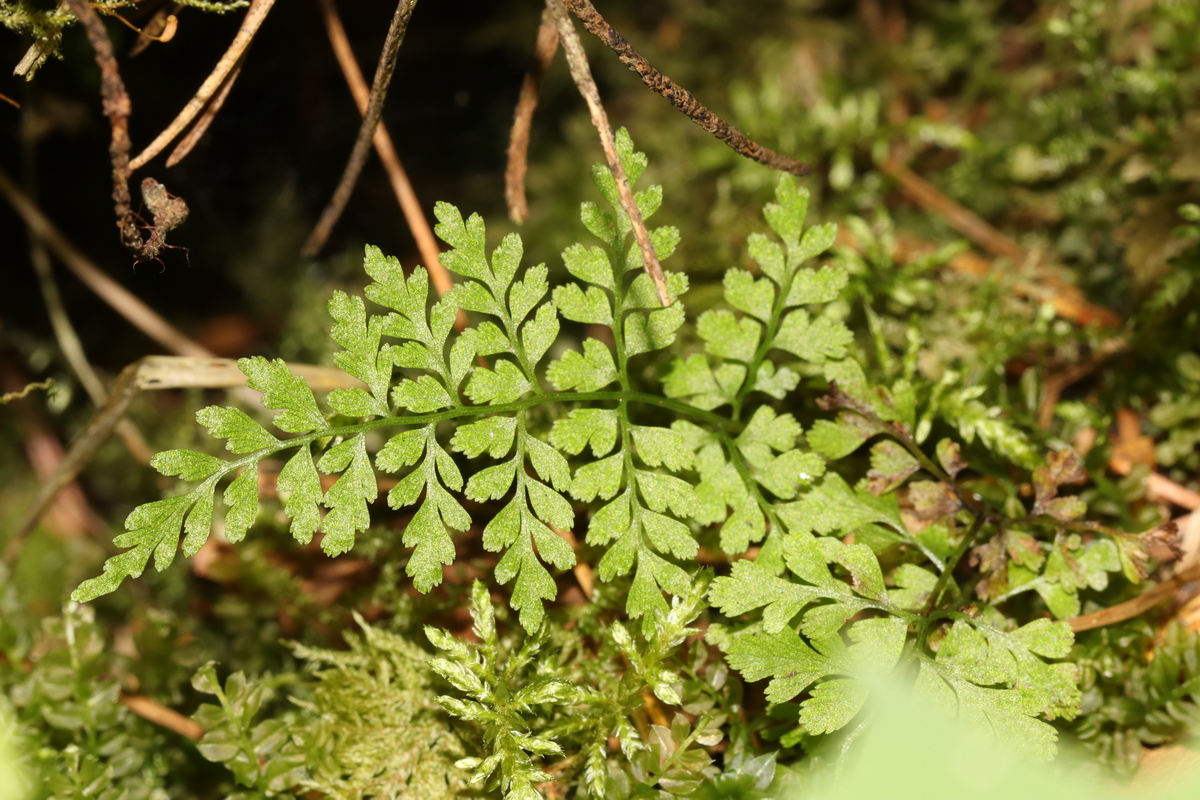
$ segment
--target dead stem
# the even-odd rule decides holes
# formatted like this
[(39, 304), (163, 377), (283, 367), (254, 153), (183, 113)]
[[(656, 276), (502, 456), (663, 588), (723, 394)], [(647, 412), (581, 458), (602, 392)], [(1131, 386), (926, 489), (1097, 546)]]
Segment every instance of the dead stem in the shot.
[(128, 127), (131, 104), (118, 69), (111, 41), (100, 17), (86, 0), (66, 0), (67, 4), (83, 26), (93, 49), (100, 72), (103, 109), (109, 120), (112, 132), (109, 150), (112, 164), (113, 187), (112, 196), (122, 243), (132, 252), (141, 254), (144, 242), (132, 212), (128, 183), (132, 169), (129, 158), (130, 142)]
[[(173, 121), (155, 138), (151, 144), (130, 162), (130, 169), (137, 169), (156, 156), (187, 127), (222, 86), (239, 61), (256, 34), (276, 0), (253, 0), (235, 38), (210, 75)], [(73, 3), (81, 3), (87, 0), (69, 0)]]
[(166, 162), (166, 167), (173, 167), (187, 156), (206, 132), (227, 99), (234, 84), (239, 76), (247, 54), (244, 50), (237, 60), (233, 68), (221, 85), (217, 93), (207, 105), (200, 117), (171, 153)]
[(370, 93), (370, 97), (357, 138), (339, 184), (301, 251), (303, 257), (312, 257), (322, 248), (345, 207), (366, 161), (374, 134), (379, 125), (385, 100), (394, 72), (398, 52), (403, 40), (417, 0), (399, 0), (382, 49)]
[[(101, 408), (107, 400), (107, 392), (88, 360), (80, 340), (65, 310), (53, 274), (49, 256), (42, 241), (31, 236), (30, 256), (35, 268), (43, 297), (56, 339), (63, 356), (96, 407)], [(148, 464), (153, 455), (136, 427), (126, 419), (117, 424), (116, 432), (133, 458), (140, 463)]]
[(629, 42), (602, 17), (588, 0), (562, 0), (584, 25), (587, 30), (618, 54), (620, 60), (640, 77), (644, 84), (666, 99), (694, 122), (741, 155), (769, 167), (801, 176), (809, 175), (812, 170), (811, 165), (773, 151), (751, 140), (739, 130), (701, 104), (692, 94), (653, 67), (647, 60), (633, 49)]
[[(3, 407), (5, 414), (23, 433), (22, 447), (36, 484), (54, 474), (64, 458), (64, 448), (59, 438), (47, 423), (42, 412), (43, 403), (16, 398)], [(77, 483), (68, 483), (46, 510), (48, 531), (58, 540), (78, 539), (90, 534), (98, 538), (104, 537), (110, 530), (106, 522), (93, 510), (87, 497)], [(23, 394), (15, 391), (26, 380), (19, 368), (5, 353), (0, 352), (0, 389), (10, 393)], [(15, 565), (15, 559), (6, 563), (10, 566)]]
[(1121, 622), (1138, 616), (1169, 597), (1174, 592), (1187, 584), (1200, 578), (1200, 564), (1183, 571), (1152, 588), (1137, 597), (1123, 603), (1091, 613), (1067, 619), (1073, 631), (1077, 633)]
[(538, 102), (539, 87), (557, 51), (559, 38), (556, 25), (550, 10), (546, 9), (543, 13), (537, 36), (533, 57), (522, 83), (510, 135), (505, 176), (505, 196), (511, 219), (518, 224), (523, 223), (528, 213), (525, 188), (525, 182), (532, 118)]
[[(441, 264), (437, 242), (385, 125), (381, 123), (375, 129), (373, 139), (375, 149), (388, 175), (391, 186), (415, 240), (424, 265), (439, 296), (443, 295), (453, 287), (453, 282), (447, 269)], [(361, 115), (366, 115), (369, 106), (370, 92), (350, 45), (333, 0), (320, 0), (324, 21), (335, 55)], [(460, 330), (466, 329), (466, 313), (460, 310), (456, 320), (456, 327)]]
[(117, 699), (134, 714), (154, 724), (172, 731), (194, 741), (199, 741), (207, 732), (202, 726), (180, 713), (169, 708), (146, 696), (122, 691)]
[[(880, 171), (896, 180), (902, 191), (922, 207), (943, 219), (955, 230), (980, 247), (995, 256), (1006, 258), (1018, 267), (1031, 263), (1031, 254), (1017, 242), (997, 230), (984, 220), (945, 195), (894, 158), (889, 158), (879, 165)], [(1121, 324), (1121, 318), (1110, 309), (1090, 303), (1085, 299), (1077, 288), (1051, 276), (1044, 275), (1038, 280), (1052, 291), (1048, 299), (1060, 316), (1082, 325), (1095, 324), (1102, 328), (1118, 328)], [(1027, 296), (1037, 296), (1032, 290), (1026, 289)]]
[(599, 134), (609, 167), (615, 180), (621, 205), (631, 222), (634, 234), (643, 257), (643, 263), (655, 286), (660, 303), (666, 308), (671, 302), (665, 276), (650, 239), (623, 166), (617, 153), (613, 135), (579, 37), (559, 0), (546, 0), (548, 10), (553, 16), (568, 62), (571, 74), (588, 107), (593, 124)]
[[(1163, 475), (1153, 472), (1145, 479), (1145, 485), (1148, 493), (1152, 496), (1172, 503), (1180, 507), (1193, 511), (1200, 510), (1200, 493), (1195, 492)], [(1126, 458), (1115, 457), (1109, 460), (1109, 468), (1121, 475), (1128, 475), (1133, 469), (1133, 463)]]

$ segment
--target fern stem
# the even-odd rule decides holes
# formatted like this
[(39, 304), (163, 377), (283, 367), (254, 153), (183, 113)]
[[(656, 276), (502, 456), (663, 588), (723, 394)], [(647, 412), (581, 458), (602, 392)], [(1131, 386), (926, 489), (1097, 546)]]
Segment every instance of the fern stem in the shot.
[(790, 292), (795, 275), (795, 270), (787, 270), (785, 282), (779, 286), (768, 323), (762, 339), (752, 359), (747, 365), (746, 376), (733, 402), (732, 419), (739, 420), (743, 402), (756, 383), (758, 373), (768, 353), (773, 347), (786, 306), (786, 299)]
[(974, 542), (983, 526), (985, 519), (984, 515), (980, 514), (975, 517), (970, 527), (964, 535), (962, 540), (946, 562), (945, 567), (943, 571), (931, 592), (929, 604), (926, 610), (927, 615), (937, 607), (939, 597), (951, 579), (952, 574), (958, 563)]

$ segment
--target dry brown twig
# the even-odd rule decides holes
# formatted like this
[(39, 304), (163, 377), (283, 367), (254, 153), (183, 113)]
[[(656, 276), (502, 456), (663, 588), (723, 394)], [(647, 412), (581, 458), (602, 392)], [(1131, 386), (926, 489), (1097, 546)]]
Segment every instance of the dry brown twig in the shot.
[(206, 132), (227, 99), (240, 73), (246, 57), (244, 50), (235, 63), (233, 68), (221, 85), (217, 93), (205, 107), (200, 117), (171, 153), (166, 162), (166, 167), (171, 167), (177, 164), (189, 154)]
[[(0, 391), (5, 391), (3, 410), (4, 416), (22, 430), (21, 448), (34, 478), (40, 482), (53, 474), (64, 457), (64, 447), (43, 414), (41, 398), (21, 399), (31, 390), (20, 368), (4, 351), (0, 349)], [(58, 540), (77, 539), (90, 535), (103, 536), (109, 529), (106, 522), (94, 511), (82, 489), (77, 483), (66, 484), (46, 511), (46, 527), (49, 534)]]
[(528, 213), (525, 188), (525, 182), (532, 118), (538, 102), (539, 87), (557, 51), (559, 38), (553, 15), (547, 7), (543, 12), (537, 35), (533, 58), (522, 83), (510, 133), (510, 142), (507, 152), (507, 165), (505, 175), (505, 196), (511, 220), (519, 224), (523, 223)]
[(630, 219), (635, 237), (643, 258), (643, 265), (654, 283), (659, 301), (665, 307), (672, 305), (665, 277), (629, 183), (628, 177), (617, 153), (613, 133), (603, 106), (580, 40), (560, 0), (546, 0), (546, 6), (553, 18), (574, 80), (588, 107), (592, 122), (599, 134), (609, 168), (615, 180), (622, 209)]
[(155, 179), (147, 178), (142, 183), (143, 199), (153, 218), (149, 238), (144, 240), (132, 210), (128, 184), (133, 168), (129, 159), (130, 141), (128, 127), (131, 105), (117, 66), (111, 41), (97, 11), (85, 0), (65, 0), (84, 28), (93, 49), (101, 75), (101, 92), (104, 111), (109, 120), (112, 131), (109, 151), (112, 164), (113, 188), (112, 194), (122, 243), (141, 261), (155, 259), (166, 244), (166, 234), (183, 223), (189, 213), (185, 202), (172, 196)]
[(739, 130), (701, 104), (692, 94), (656, 69), (642, 56), (633, 49), (629, 42), (606, 21), (588, 0), (561, 0), (579, 18), (587, 30), (617, 54), (622, 63), (639, 76), (644, 84), (663, 97), (694, 122), (741, 155), (769, 167), (800, 176), (809, 175), (812, 170), (811, 165), (773, 151), (751, 140)]
[[(380, 122), (375, 128), (373, 140), (376, 151), (388, 175), (393, 190), (438, 295), (442, 296), (454, 286), (448, 271), (441, 263), (436, 239), (399, 157), (392, 139), (384, 124)], [(370, 99), (370, 92), (349, 43), (333, 0), (320, 0), (325, 25), (336, 57), (361, 115), (367, 115)], [(467, 321), (465, 313), (460, 308), (455, 325), (460, 330), (465, 329)]]
[(1110, 625), (1136, 617), (1168, 598), (1177, 590), (1192, 582), (1200, 579), (1200, 565), (1195, 565), (1158, 584), (1137, 597), (1123, 603), (1088, 614), (1066, 619), (1076, 633)]
[(301, 256), (312, 257), (322, 248), (345, 207), (366, 161), (374, 134), (379, 126), (385, 100), (394, 73), (397, 56), (417, 0), (399, 0), (387, 33), (375, 74), (367, 108), (349, 159), (335, 192), (301, 250)]
[[(49, 255), (43, 242), (31, 236), (30, 254), (57, 343), (67, 363), (97, 408), (102, 407), (107, 400), (107, 392), (88, 360), (81, 341), (64, 308), (57, 284), (54, 280)], [(133, 458), (140, 463), (147, 463), (152, 456), (141, 434), (129, 420), (121, 420), (115, 431)]]
[[(880, 171), (896, 180), (903, 192), (927, 210), (943, 219), (953, 228), (965, 237), (994, 256), (1008, 258), (1016, 267), (1032, 263), (1031, 254), (1017, 242), (1000, 232), (980, 217), (945, 195), (892, 156), (879, 165)], [(1081, 325), (1095, 324), (1102, 328), (1113, 329), (1121, 327), (1121, 318), (1110, 309), (1088, 302), (1077, 288), (1051, 276), (1041, 276), (1039, 282), (1050, 289), (1049, 293), (1039, 287), (1023, 286), (1018, 290), (1025, 296), (1044, 299), (1051, 303), (1060, 316)], [(963, 254), (952, 261), (951, 266), (960, 271), (986, 275), (992, 265), (970, 254)]]
[[(226, 52), (192, 99), (185, 106), (171, 123), (139, 154), (130, 163), (130, 169), (137, 169), (156, 156), (189, 125), (225, 83), (263, 23), (276, 0), (252, 0), (237, 34)], [(85, 3), (87, 0), (68, 0), (73, 3)]]
[(199, 741), (207, 732), (200, 724), (146, 696), (122, 691), (117, 700), (136, 715), (150, 722), (194, 741)]

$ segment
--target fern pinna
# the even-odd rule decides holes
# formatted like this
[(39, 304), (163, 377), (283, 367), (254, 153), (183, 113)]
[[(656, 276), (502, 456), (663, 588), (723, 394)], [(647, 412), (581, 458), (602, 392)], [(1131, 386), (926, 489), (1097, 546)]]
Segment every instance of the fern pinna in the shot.
[[(74, 599), (89, 601), (142, 572), (151, 556), (163, 570), (179, 548), (193, 556), (211, 533), (217, 487), (224, 479), (224, 535), (239, 542), (259, 516), (258, 463), (291, 452), (276, 482), (295, 539), (306, 544), (319, 531), (327, 554), (345, 553), (370, 524), (379, 471), (397, 476), (387, 504), (415, 509), (403, 532), (408, 574), (422, 593), (437, 585), (455, 556), (454, 539), (473, 525), (461, 498), (498, 508), (483, 526), (482, 545), (499, 556), (494, 573), (527, 632), (544, 636), (545, 603), (556, 598), (555, 572), (572, 568), (578, 555), (562, 534), (576, 527), (576, 507), (587, 508), (586, 537), (600, 580), (624, 586), (624, 611), (652, 642), (673, 608), (688, 605), (678, 631), (699, 612), (708, 613), (706, 637), (747, 680), (769, 679), (766, 698), (798, 720), (780, 745), (863, 725), (863, 706), (877, 677), (905, 675), (923, 697), (1046, 758), (1054, 753), (1055, 730), (1046, 720), (1075, 715), (1080, 703), (1075, 666), (1064, 662), (1074, 640), (1068, 625), (1040, 617), (1020, 626), (996, 608), (1015, 594), (1035, 590), (1058, 619), (1079, 612), (1078, 592), (1121, 569), (1133, 580), (1144, 576), (1145, 542), (1077, 521), (1086, 508), (1077, 497), (1056, 497), (1060, 487), (1081, 479), (1073, 453), (1057, 452), (1034, 475), (1038, 498), (1030, 512), (1005, 515), (959, 487), (960, 446), (945, 438), (926, 454), (931, 416), (944, 412), (970, 443), (963, 421), (902, 379), (890, 387), (872, 386), (852, 354), (854, 339), (832, 304), (848, 280), (840, 267), (807, 265), (835, 243), (834, 225), (803, 227), (809, 194), (784, 175), (764, 216), (776, 238), (754, 233), (747, 243), (758, 272), (730, 268), (723, 283), (729, 309), (705, 311), (694, 323), (702, 350), (673, 358), (658, 381), (644, 378), (685, 322), (686, 275), (667, 273), (672, 305), (663, 308), (645, 272), (610, 171), (597, 165), (592, 176), (609, 208), (585, 202), (580, 217), (600, 246), (572, 245), (562, 255), (572, 281), (551, 291), (545, 265), (522, 267), (522, 239), (511, 233), (488, 255), (483, 221), (442, 202), (436, 209), (438, 235), (451, 246), (443, 261), (461, 280), (447, 296), (430, 303), (428, 273), (366, 249), (367, 298), (385, 311), (369, 314), (363, 299), (338, 292), (330, 302), (338, 365), (364, 386), (330, 392), (324, 413), (306, 384), (279, 361), (245, 358), (240, 365), (284, 435), (280, 439), (238, 408), (206, 407), (197, 419), (236, 456), (232, 461), (189, 450), (165, 451), (152, 462), (160, 472), (198, 483), (191, 491), (141, 506), (131, 513), (102, 574), (77, 588)], [(624, 716), (643, 685), (668, 704), (680, 701), (662, 664), (686, 637), (680, 632), (605, 710), (553, 729), (565, 736), (586, 733), (589, 769), (599, 775), (604, 737), (622, 730), (631, 763), (646, 750)], [(529, 759), (560, 752), (550, 739), (512, 737), (497, 729), (487, 736), (522, 754), (500, 783), (528, 788), (542, 776)], [(789, 408), (801, 381), (830, 386), (821, 407), (839, 412), (804, 429)], [(699, 536), (712, 529), (732, 568), (712, 582), (695, 569)], [(555, 682), (543, 702), (581, 709), (596, 699)], [(589, 326), (579, 349), (556, 349), (561, 319)], [(476, 684), (470, 669), (443, 658), (435, 667), (463, 692)], [(647, 163), (621, 130), (617, 149), (633, 182)], [(668, 259), (680, 239), (674, 227), (650, 231), (659, 259)], [(494, 717), (450, 697), (449, 711), (496, 725), (509, 711)], [(972, 588), (958, 585), (954, 570), (966, 556), (982, 575)], [(852, 454), (870, 442), (870, 468), (854, 486)], [(635, 195), (645, 219), (662, 204), (655, 185)], [(442, 634), (430, 632), (437, 647), (477, 663)], [(479, 316), (474, 326), (454, 330), (459, 308)], [(484, 778), (499, 764), (484, 757), (469, 763)], [(628, 631), (623, 635), (625, 664), (639, 663)], [(323, 492), (319, 473), (340, 476)], [(372, 454), (376, 430), (391, 436)]]

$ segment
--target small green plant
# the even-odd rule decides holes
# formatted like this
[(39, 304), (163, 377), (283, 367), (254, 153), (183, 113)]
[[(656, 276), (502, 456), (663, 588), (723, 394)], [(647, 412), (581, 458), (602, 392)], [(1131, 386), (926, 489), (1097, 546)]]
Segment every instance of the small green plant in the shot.
[[(240, 542), (259, 518), (259, 469), (264, 458), (287, 458), (276, 481), (294, 538), (338, 556), (371, 526), (379, 472), (397, 477), (386, 498), (393, 509), (414, 508), (403, 530), (407, 574), (421, 593), (438, 586), (460, 540), (477, 524), (526, 637), (501, 637), (486, 587), (476, 583), (471, 602), (477, 645), (430, 626), (426, 634), (441, 654), (428, 667), (454, 690), (439, 698), (443, 708), (475, 729), (470, 780), (512, 798), (533, 798), (546, 780), (578, 781), (590, 798), (680, 795), (721, 786), (754, 797), (779, 776), (748, 744), (758, 733), (737, 716), (742, 702), (711, 644), (746, 681), (770, 679), (765, 696), (785, 723), (778, 744), (839, 758), (869, 723), (870, 688), (888, 674), (903, 677), (921, 699), (1044, 760), (1056, 753), (1053, 720), (1074, 718), (1081, 698), (1070, 627), (1059, 620), (1080, 613), (1082, 593), (1106, 589), (1111, 573), (1141, 581), (1152, 538), (1083, 522), (1088, 506), (1063, 490), (1087, 477), (1075, 452), (1061, 446), (1046, 455), (968, 388), (924, 382), (910, 369), (873, 386), (852, 354), (857, 344), (835, 304), (849, 280), (845, 268), (808, 266), (835, 241), (833, 224), (804, 227), (809, 195), (785, 175), (764, 213), (775, 238), (756, 232), (747, 244), (758, 271), (730, 268), (723, 283), (728, 308), (705, 311), (695, 322), (696, 351), (662, 358), (685, 324), (683, 273), (668, 274), (671, 306), (659, 304), (606, 167), (592, 175), (609, 208), (585, 202), (582, 223), (603, 246), (572, 245), (562, 255), (573, 281), (551, 290), (546, 266), (521, 267), (522, 240), (510, 234), (488, 256), (483, 220), (439, 203), (437, 232), (451, 247), (443, 262), (462, 279), (447, 296), (430, 303), (428, 275), (367, 248), (368, 298), (384, 311), (370, 314), (362, 299), (338, 292), (330, 303), (338, 365), (364, 385), (332, 392), (324, 413), (307, 385), (280, 361), (246, 358), (240, 366), (275, 417), (279, 438), (238, 408), (208, 407), (196, 417), (236, 458), (173, 449), (154, 458), (159, 472), (196, 483), (190, 490), (135, 508), (115, 543), (125, 549), (72, 595), (85, 602), (115, 590), (125, 578), (197, 552), (211, 533), (221, 483), (226, 539)], [(205, 754), (230, 764), (238, 782), (264, 792), (313, 783), (296, 759), (264, 763), (265, 749), (287, 750), (283, 724), (252, 721), (261, 702), (236, 674), (221, 685), (210, 667), (195, 686), (221, 701), (201, 714), (212, 739)], [(556, 574), (576, 566), (582, 553), (603, 583), (586, 613), (556, 607)], [(1005, 463), (1009, 476), (1033, 467), (1031, 488), (1010, 477), (975, 486), (967, 459), (971, 452)], [(632, 181), (647, 167), (622, 130), (617, 151)], [(696, 566), (702, 543), (733, 563), (716, 577)], [(650, 232), (659, 259), (670, 257), (680, 234), (664, 226)], [(644, 218), (658, 211), (663, 192), (655, 185), (636, 194)], [(588, 327), (579, 348), (562, 347), (564, 321)], [(483, 317), (462, 331), (454, 330), (459, 308)], [(587, 535), (577, 554), (563, 534), (582, 527)], [(931, 438), (946, 420), (969, 449), (947, 437)], [(731, 748), (721, 770), (709, 750), (724, 742)], [(672, 713), (651, 726), (644, 705)], [(319, 473), (338, 476), (326, 492)]]

